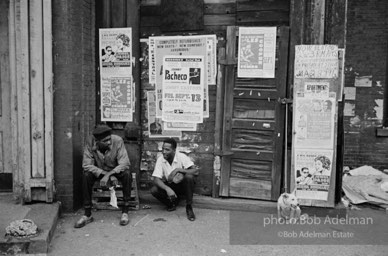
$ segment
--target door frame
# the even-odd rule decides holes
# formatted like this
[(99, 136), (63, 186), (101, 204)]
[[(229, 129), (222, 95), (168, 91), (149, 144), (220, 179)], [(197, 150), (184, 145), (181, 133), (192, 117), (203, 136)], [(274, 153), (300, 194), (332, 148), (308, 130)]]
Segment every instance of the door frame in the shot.
[[(233, 99), (235, 79), (235, 69), (237, 62), (236, 56), (235, 56), (237, 44), (236, 36), (238, 35), (238, 26), (227, 26), (227, 36), (224, 73), (224, 84), (221, 86), (224, 87), (223, 124), (221, 127), (221, 147), (220, 154), (222, 157), (221, 163), (220, 186), (219, 195), (225, 197), (229, 197), (229, 186), (231, 163), (231, 156), (235, 154), (231, 149), (230, 140), (232, 123), (231, 116), (226, 115), (226, 113), (232, 113), (233, 109)], [(277, 33), (277, 37), (279, 41), (279, 46), (278, 51), (284, 53), (275, 56), (279, 56), (278, 64), (275, 75), (276, 79), (276, 87), (279, 88), (282, 86), (278, 99), (270, 99), (278, 102), (277, 106), (279, 115), (275, 117), (277, 123), (283, 125), (278, 125), (274, 132), (279, 134), (276, 141), (274, 150), (281, 150), (283, 153), (277, 154), (277, 159), (273, 159), (272, 167), (276, 171), (272, 171), (271, 184), (271, 200), (277, 200), (281, 190), (281, 182), (284, 177), (283, 167), (287, 164), (284, 159), (286, 145), (284, 145), (284, 133), (286, 124), (285, 119), (286, 106), (282, 105), (282, 101), (286, 96), (287, 86), (289, 34), (289, 27), (283, 26), (278, 26)], [(268, 159), (268, 154), (260, 154), (261, 159)]]

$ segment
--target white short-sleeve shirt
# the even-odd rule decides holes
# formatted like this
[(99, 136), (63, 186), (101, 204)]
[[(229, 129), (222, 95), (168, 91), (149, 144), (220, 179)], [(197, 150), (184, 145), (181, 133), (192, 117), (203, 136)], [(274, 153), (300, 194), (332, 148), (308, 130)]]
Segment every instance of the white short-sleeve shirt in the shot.
[(174, 169), (179, 168), (187, 169), (188, 168), (194, 165), (194, 164), (187, 155), (183, 154), (185, 153), (176, 152), (176, 153), (171, 166), (168, 161), (162, 156), (159, 157), (156, 162), (155, 167), (155, 168), (152, 175), (153, 177), (157, 177), (163, 180), (164, 181), (166, 181), (168, 177)]

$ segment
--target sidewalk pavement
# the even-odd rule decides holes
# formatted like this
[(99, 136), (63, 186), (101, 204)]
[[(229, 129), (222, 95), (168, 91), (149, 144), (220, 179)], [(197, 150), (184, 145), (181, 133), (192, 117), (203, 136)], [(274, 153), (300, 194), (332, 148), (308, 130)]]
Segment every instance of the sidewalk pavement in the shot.
[[(0, 196), (0, 227), (5, 233), (5, 227), (14, 220), (27, 218), (33, 220), (41, 231), (37, 237), (25, 239), (6, 239), (2, 237), (0, 241), (0, 255), (6, 253), (32, 254), (67, 255), (156, 255), (160, 256), (167, 255), (282, 255), (282, 250), (286, 251), (290, 246), (276, 247), (270, 246), (258, 247), (254, 245), (231, 245), (230, 240), (234, 233), (228, 228), (234, 223), (230, 223), (231, 213), (248, 212), (262, 214), (276, 214), (276, 203), (255, 200), (233, 199), (220, 199), (195, 195), (194, 200), (194, 210), (198, 219), (194, 222), (187, 221), (185, 210), (182, 204), (174, 213), (167, 212), (149, 193), (140, 191), (140, 211), (130, 211), (130, 225), (123, 227), (119, 225), (120, 211), (113, 211), (105, 210), (93, 212), (94, 222), (81, 229), (73, 229), (74, 222), (80, 218), (83, 212), (81, 210), (72, 214), (66, 213), (58, 220), (60, 212), (60, 203), (47, 204), (41, 203), (26, 205), (15, 204), (12, 200), (12, 194), (5, 196)], [(316, 208), (306, 208), (302, 209), (311, 216), (316, 215), (345, 216), (346, 210), (340, 206), (334, 209)], [(345, 250), (352, 252), (354, 248), (365, 252), (357, 255), (381, 255), (388, 255), (388, 247), (375, 246), (371, 249), (367, 247), (354, 246)], [(302, 248), (296, 247), (288, 255), (313, 255), (311, 254), (303, 254)], [(343, 252), (336, 254), (339, 249), (334, 246), (332, 252), (337, 255), (356, 255)], [(310, 247), (310, 251), (323, 250), (321, 245)], [(258, 215), (253, 218), (262, 218), (263, 215)], [(143, 206), (150, 206), (152, 209), (147, 209)], [(238, 221), (233, 225), (240, 225)], [(247, 217), (243, 214), (238, 216)], [(384, 212), (383, 217), (387, 216)], [(319, 253), (315, 255), (324, 255)]]
[[(237, 229), (236, 224), (248, 231), (236, 235), (243, 238), (248, 234), (249, 227), (245, 227), (236, 220), (233, 224), (232, 217), (235, 213), (254, 214), (253, 222), (245, 224), (255, 227), (262, 237), (267, 238), (272, 235), (260, 230), (261, 217), (269, 213), (244, 212), (198, 208), (194, 205), (194, 209), (197, 219), (193, 222), (187, 220), (184, 205), (180, 205), (175, 212), (169, 212), (161, 205), (151, 204), (153, 205), (141, 205), (140, 210), (130, 212), (130, 224), (124, 227), (119, 225), (121, 211), (96, 211), (92, 213), (95, 221), (80, 229), (73, 228), (74, 223), (82, 216), (83, 210), (73, 214), (64, 214), (59, 221), (58, 226), (50, 247), (48, 255), (57, 256), (79, 255), (90, 256), (120, 255), (135, 256), (213, 256), (221, 255), (242, 256), (272, 256), (276, 255), (299, 256), (307, 255), (330, 256), (334, 255), (339, 256), (384, 256), (388, 255), (388, 245), (363, 245), (363, 241), (355, 239), (354, 244), (334, 244), (328, 245), (311, 243), (306, 239), (289, 244), (283, 243), (273, 240), (268, 243), (247, 243), (243, 240), (235, 244), (231, 239)], [(381, 211), (376, 213), (385, 218), (385, 212)], [(337, 232), (346, 229), (346, 227), (338, 227)], [(316, 227), (318, 232), (322, 227)]]

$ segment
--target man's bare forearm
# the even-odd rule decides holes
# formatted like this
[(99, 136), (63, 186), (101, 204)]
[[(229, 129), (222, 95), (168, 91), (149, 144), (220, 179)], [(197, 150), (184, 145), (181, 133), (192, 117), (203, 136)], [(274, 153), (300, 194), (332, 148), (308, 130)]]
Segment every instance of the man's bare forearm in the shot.
[(155, 185), (161, 189), (166, 190), (168, 187), (161, 179), (157, 177), (153, 177), (153, 181)]

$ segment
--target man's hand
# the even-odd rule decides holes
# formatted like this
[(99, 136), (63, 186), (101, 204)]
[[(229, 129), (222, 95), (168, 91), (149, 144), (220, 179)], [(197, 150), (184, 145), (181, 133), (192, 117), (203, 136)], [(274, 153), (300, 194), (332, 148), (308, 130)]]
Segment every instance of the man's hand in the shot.
[(173, 180), (173, 179), (178, 172), (180, 172), (184, 173), (184, 169), (180, 168), (175, 168), (170, 174), (168, 177), (168, 182), (170, 182), (170, 184)]
[(105, 174), (104, 176), (100, 181), (100, 186), (102, 187), (106, 187), (109, 180), (110, 176), (109, 174)]
[(116, 187), (118, 184), (118, 180), (115, 176), (111, 175), (113, 176), (110, 176), (110, 185), (114, 187)]
[(170, 197), (176, 197), (176, 195), (174, 191), (169, 187), (167, 185), (165, 192), (166, 190), (166, 192), (169, 198)]

